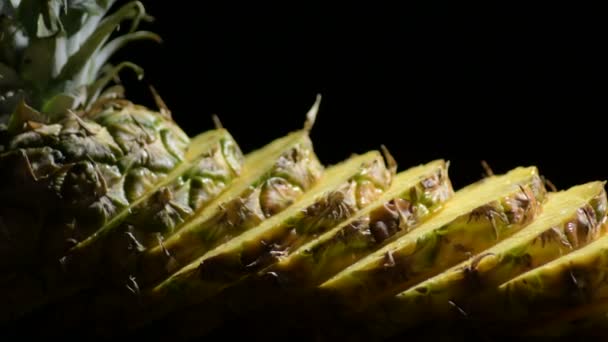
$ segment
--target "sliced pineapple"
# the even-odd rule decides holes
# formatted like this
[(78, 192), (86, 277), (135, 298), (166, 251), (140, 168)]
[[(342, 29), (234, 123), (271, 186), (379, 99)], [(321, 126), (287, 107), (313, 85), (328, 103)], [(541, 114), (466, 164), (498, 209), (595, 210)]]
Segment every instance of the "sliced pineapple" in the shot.
[[(445, 317), (447, 313), (459, 315), (463, 312), (472, 317), (480, 309), (488, 309), (490, 295), (496, 287), (514, 277), (583, 247), (604, 235), (602, 223), (606, 218), (606, 195), (603, 182), (592, 182), (555, 193), (549, 193), (542, 212), (533, 223), (506, 239), (460, 264), (403, 292), (379, 306), (379, 310), (374, 310), (374, 314), (383, 314), (381, 321), (386, 322), (390, 320), (397, 326), (402, 328), (432, 317)], [(498, 319), (504, 320), (504, 310), (492, 305), (492, 311), (499, 309)]]
[(266, 146), (247, 155), (240, 177), (224, 192), (199, 213), (165, 241), (160, 243), (143, 254), (135, 276), (143, 286), (165, 278), (215, 247), (224, 243), (258, 225), (265, 220), (281, 212), (295, 202), (312, 187), (316, 184), (325, 171), (315, 154), (307, 130), (300, 130), (275, 140)]
[[(544, 320), (550, 322), (559, 322), (578, 321), (582, 318), (605, 315), (608, 311), (608, 234), (578, 250), (518, 276), (500, 285), (497, 292), (495, 307), (502, 312), (500, 319), (517, 323), (527, 322), (529, 327)], [(604, 230), (606, 225), (604, 221)]]
[(350, 266), (319, 286), (320, 292), (335, 297), (338, 301), (356, 311), (382, 298), (394, 295), (460, 262), (518, 231), (532, 222), (541, 209), (546, 193), (543, 183), (535, 167), (518, 167), (502, 175), (488, 177), (477, 183), (472, 184), (455, 193), (439, 213), (416, 229), (371, 254)]
[(437, 160), (427, 164), (413, 167), (396, 175), (389, 190), (354, 216), (292, 252), (288, 257), (281, 258), (279, 262), (264, 270), (262, 275), (271, 274), (289, 287), (304, 288), (319, 284), (344, 268), (391, 241), (415, 228), (442, 208), (444, 202), (453, 197), (453, 189), (448, 174), (448, 164), (443, 160)]
[(328, 168), (319, 183), (310, 190), (289, 208), (229, 241), (208, 252), (149, 291), (147, 295), (150, 300), (150, 308), (146, 308), (146, 315), (157, 315), (168, 310), (202, 302), (218, 293), (225, 288), (268, 266), (282, 257), (288, 256), (291, 251), (350, 217), (376, 199), (389, 187), (392, 177), (390, 171), (386, 168), (381, 154), (375, 150), (362, 155), (354, 156), (343, 162)]
[(257, 277), (249, 279), (219, 296), (171, 315), (164, 323), (170, 330), (195, 335), (211, 329), (234, 315), (243, 316), (253, 312), (259, 308), (274, 305), (278, 310), (289, 303), (296, 307), (303, 293), (357, 260), (395, 238), (417, 227), (418, 224), (441, 210), (443, 203), (453, 196), (453, 189), (448, 174), (449, 164), (442, 160), (436, 160), (429, 163), (410, 168), (396, 175), (393, 179), (390, 188), (377, 199), (343, 222), (309, 242), (280, 257), (277, 262), (257, 273)]

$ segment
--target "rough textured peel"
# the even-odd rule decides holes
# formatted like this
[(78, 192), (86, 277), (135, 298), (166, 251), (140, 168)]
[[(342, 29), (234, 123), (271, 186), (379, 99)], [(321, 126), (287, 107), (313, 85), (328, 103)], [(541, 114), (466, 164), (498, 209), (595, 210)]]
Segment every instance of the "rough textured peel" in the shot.
[(315, 184), (323, 174), (324, 168), (317, 158), (306, 130), (301, 130), (277, 139), (264, 147), (249, 154), (246, 158), (241, 176), (223, 193), (178, 231), (158, 246), (147, 251), (142, 257), (136, 276), (144, 286), (165, 278), (215, 247), (224, 243), (256, 226), (265, 220), (279, 213), (296, 201)]
[(147, 188), (139, 188), (137, 198), (93, 234), (55, 259), (42, 259), (40, 268), (20, 270), (7, 276), (1, 286), (9, 304), (4, 306), (3, 314), (10, 315), (28, 311), (32, 305), (36, 306), (55, 297), (61, 297), (83, 287), (91, 286), (100, 280), (105, 284), (108, 277), (122, 279), (123, 273), (127, 271), (130, 263), (147, 247), (156, 245), (181, 222), (186, 220), (218, 194), (239, 175), (242, 161), (241, 151), (229, 133), (224, 128), (206, 132), (194, 138), (184, 152), (184, 159), (162, 179)]
[(390, 186), (392, 175), (386, 168), (380, 153), (373, 151), (362, 155), (352, 157), (343, 162), (328, 168), (319, 182), (289, 208), (248, 231), (210, 251), (179, 271), (147, 293), (153, 306), (149, 311), (173, 307), (177, 308), (202, 302), (239, 281), (286, 256), (294, 249), (345, 220), (377, 198)]
[(248, 317), (261, 307), (267, 309), (271, 306), (284, 313), (285, 306), (297, 307), (303, 296), (315, 286), (340, 270), (398, 236), (416, 228), (418, 224), (441, 210), (443, 203), (453, 196), (453, 190), (448, 174), (448, 164), (443, 160), (436, 160), (426, 164), (412, 167), (395, 175), (391, 182), (391, 186), (376, 199), (347, 219), (319, 236), (279, 257), (277, 262), (261, 270), (251, 277), (210, 300), (174, 313), (165, 319), (161, 325), (166, 332), (179, 332), (179, 336), (200, 335), (232, 317)]
[(396, 175), (393, 179), (391, 187), (376, 200), (349, 219), (295, 250), (288, 256), (280, 259), (277, 263), (262, 271), (261, 275), (272, 274), (286, 287), (299, 289), (314, 286), (326, 280), (339, 271), (389, 242), (413, 229), (440, 210), (445, 202), (453, 196), (453, 190), (448, 175), (448, 164), (441, 159), (424, 165), (413, 167)]
[(355, 263), (320, 285), (320, 291), (336, 298), (341, 303), (357, 311), (378, 300), (392, 296), (460, 262), (518, 231), (529, 224), (537, 216), (545, 197), (546, 190), (535, 167), (512, 169), (506, 174), (489, 177), (456, 192), (439, 213), (414, 230)]
[[(505, 320), (504, 311), (492, 305), (488, 306), (495, 295), (493, 290), (501, 284), (527, 271), (531, 270), (583, 247), (604, 235), (602, 223), (606, 220), (606, 195), (603, 182), (593, 182), (573, 187), (567, 190), (549, 194), (542, 211), (531, 224), (510, 237), (485, 250), (465, 261), (401, 293), (370, 311), (377, 316), (377, 324), (392, 324), (394, 328), (405, 328), (429, 319), (444, 318), (454, 315), (453, 319), (457, 319), (465, 313), (468, 319), (474, 319), (479, 311), (492, 307), (493, 314), (497, 319)], [(481, 316), (487, 318), (490, 313), (486, 312)]]
[(603, 237), (591, 243), (585, 247), (518, 276), (499, 286), (496, 301), (492, 304), (503, 311), (503, 317), (515, 324), (526, 323), (526, 328), (532, 327), (529, 317), (533, 317), (540, 323), (546, 324), (554, 320), (564, 322), (570, 319), (585, 317), (585, 309), (594, 312), (604, 314), (608, 311), (608, 263), (608, 235)]
[(0, 191), (0, 216), (3, 220), (2, 238), (0, 242), (0, 269), (11, 269), (35, 265), (49, 258), (58, 259), (67, 251), (96, 232), (167, 177), (172, 170), (183, 162), (189, 139), (170, 119), (141, 107), (121, 101), (104, 104), (95, 111), (80, 113), (69, 113), (52, 123), (36, 122), (36, 112), (21, 105), (14, 117), (22, 116), (22, 123), (10, 137), (7, 150), (0, 155), (0, 174), (6, 183)]

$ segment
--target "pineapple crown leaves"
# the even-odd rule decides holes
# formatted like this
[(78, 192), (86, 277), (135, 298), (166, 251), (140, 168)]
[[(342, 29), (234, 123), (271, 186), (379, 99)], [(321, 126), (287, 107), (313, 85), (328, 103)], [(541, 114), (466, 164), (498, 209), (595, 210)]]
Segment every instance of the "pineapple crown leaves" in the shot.
[[(130, 42), (147, 39), (159, 42), (161, 38), (152, 32), (137, 30), (141, 21), (153, 21), (139, 1), (129, 2), (112, 13), (107, 15), (115, 0), (8, 0), (0, 4), (0, 117), (12, 115), (19, 102), (24, 102), (29, 106), (48, 115), (50, 120), (70, 109), (75, 110), (91, 106), (110, 82), (116, 79), (117, 74), (125, 68), (134, 70), (141, 79), (144, 70), (130, 62), (123, 62), (113, 66), (108, 63), (109, 59), (121, 48)], [(124, 20), (132, 20), (129, 32), (110, 40), (112, 34)]]

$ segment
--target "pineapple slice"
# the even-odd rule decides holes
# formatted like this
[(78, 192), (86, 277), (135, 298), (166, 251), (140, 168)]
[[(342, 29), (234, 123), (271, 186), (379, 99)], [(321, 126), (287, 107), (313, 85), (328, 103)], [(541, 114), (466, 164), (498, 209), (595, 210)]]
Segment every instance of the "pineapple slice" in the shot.
[[(502, 312), (500, 317), (491, 316), (493, 320), (498, 319), (514, 324), (528, 323), (526, 328), (536, 325), (544, 327), (561, 325), (564, 329), (569, 324), (582, 322), (584, 320), (605, 324), (605, 316), (608, 311), (608, 280), (606, 271), (608, 267), (608, 234), (578, 250), (518, 276), (502, 284), (498, 288), (493, 305)], [(607, 210), (605, 202), (602, 210)], [(606, 230), (606, 217), (603, 224)]]
[(427, 164), (411, 168), (396, 175), (390, 188), (382, 196), (351, 218), (315, 239), (295, 250), (287, 257), (263, 271), (262, 275), (271, 274), (280, 279), (281, 283), (298, 288), (314, 286), (324, 281), (344, 268), (391, 241), (415, 228), (442, 208), (444, 202), (453, 197), (453, 188), (448, 176), (448, 164), (443, 160), (437, 160)]
[(251, 229), (211, 250), (146, 293), (149, 302), (142, 317), (148, 319), (152, 316), (165, 314), (170, 310), (203, 302), (228, 287), (264, 268), (281, 258), (289, 255), (291, 251), (350, 217), (376, 199), (390, 186), (392, 175), (386, 168), (381, 154), (375, 150), (361, 155), (352, 157), (327, 169), (321, 181), (289, 208)]
[(71, 249), (61, 260), (61, 266), (64, 273), (73, 275), (72, 285), (85, 280), (94, 264), (97, 272), (104, 271), (111, 280), (120, 282), (130, 275), (132, 268), (143, 251), (155, 247), (203, 209), (239, 178), (244, 166), (244, 157), (237, 143), (226, 129), (219, 128), (201, 134), (192, 139), (185, 153), (185, 161), (172, 170), (165, 179), (145, 193), (126, 210), (120, 213), (97, 232)]
[(142, 256), (138, 269), (134, 271), (141, 287), (162, 280), (213, 248), (224, 243), (258, 225), (265, 220), (283, 211), (313, 187), (324, 173), (324, 168), (314, 153), (307, 128), (289, 134), (272, 142), (263, 148), (250, 153), (246, 158), (241, 176), (228, 189), (165, 241), (146, 251)]
[[(601, 224), (606, 218), (606, 195), (603, 182), (592, 182), (555, 193), (549, 193), (542, 212), (533, 223), (503, 241), (460, 264), (403, 292), (378, 306), (373, 314), (382, 314), (380, 321), (393, 324), (401, 328), (417, 323), (430, 317), (443, 317), (447, 314), (461, 314), (461, 310), (470, 317), (480, 309), (491, 307), (493, 312), (497, 306), (488, 306), (490, 294), (497, 286), (522, 273), (535, 268), (585, 246), (601, 237), (605, 233)], [(504, 319), (504, 312), (509, 308), (500, 308), (500, 320)]]
[[(93, 284), (104, 269), (109, 275), (121, 270), (125, 263), (137, 256), (138, 250), (158, 241), (156, 237), (169, 232), (216, 196), (239, 175), (242, 163), (241, 151), (229, 132), (224, 129), (216, 129), (201, 134), (193, 138), (185, 153), (185, 159), (160, 181), (141, 193), (135, 201), (116, 215), (105, 225), (89, 237), (67, 251), (59, 261), (46, 261), (40, 269), (14, 272), (5, 276), (6, 280), (0, 286), (3, 290), (0, 298), (14, 305), (3, 305), (0, 315), (0, 320), (7, 316), (18, 315), (55, 298), (62, 297)], [(149, 215), (153, 211), (154, 215)]]
[(460, 262), (518, 231), (529, 224), (538, 215), (545, 197), (546, 190), (536, 167), (518, 167), (503, 175), (491, 176), (479, 182), (468, 186), (455, 193), (439, 213), (416, 229), (371, 254), (350, 266), (319, 286), (320, 293), (327, 294), (337, 299), (339, 303), (346, 305), (354, 312), (378, 300), (398, 293)]
[(280, 310), (288, 303), (294, 303), (296, 308), (302, 295), (301, 290), (305, 292), (355, 261), (399, 236), (415, 228), (422, 222), (441, 210), (443, 203), (453, 196), (453, 189), (448, 174), (449, 164), (442, 160), (436, 160), (424, 165), (420, 165), (399, 173), (393, 178), (391, 186), (376, 200), (345, 221), (309, 242), (295, 249), (286, 256), (281, 257), (277, 262), (257, 273), (257, 277), (252, 277), (211, 300), (190, 307), (168, 317), (162, 325), (164, 329), (190, 335), (199, 335), (217, 326), (230, 317), (247, 315), (262, 307), (272, 306)]

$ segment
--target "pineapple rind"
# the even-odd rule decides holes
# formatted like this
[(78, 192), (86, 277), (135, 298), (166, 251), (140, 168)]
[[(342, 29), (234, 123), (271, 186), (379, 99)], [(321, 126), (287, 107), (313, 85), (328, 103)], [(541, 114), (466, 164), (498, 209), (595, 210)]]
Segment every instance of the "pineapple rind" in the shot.
[[(48, 124), (27, 120), (19, 133), (12, 135), (6, 151), (0, 155), (0, 172), (7, 185), (0, 194), (0, 216), (10, 218), (4, 230), (7, 237), (1, 241), (11, 241), (5, 248), (0, 248), (0, 269), (8, 270), (36, 264), (43, 260), (58, 259), (69, 249), (91, 236), (165, 178), (176, 167), (184, 162), (184, 154), (190, 140), (175, 123), (141, 107), (122, 101), (106, 105), (101, 111), (84, 119), (75, 114), (68, 114), (56, 123)], [(120, 125), (115, 126), (111, 120), (119, 121)]]
[[(62, 258), (47, 260), (37, 269), (22, 269), (8, 275), (2, 285), (3, 293), (11, 297), (3, 309), (0, 317), (3, 321), (5, 316), (19, 315), (47, 302), (63, 297), (83, 288), (97, 285), (103, 274), (107, 285), (108, 280), (123, 281), (133, 266), (142, 249), (157, 244), (162, 235), (175, 228), (176, 224), (187, 219), (218, 194), (237, 177), (240, 171), (242, 156), (241, 151), (227, 131), (221, 129), (204, 133), (199, 136), (206, 138), (199, 143), (197, 137), (191, 141), (198, 146), (188, 146), (197, 151), (189, 156), (190, 160), (185, 160), (162, 181), (141, 194), (131, 206), (124, 209), (107, 224), (81, 243), (64, 253)], [(134, 226), (141, 212), (153, 208), (156, 215), (161, 216), (174, 213), (175, 207), (182, 205), (183, 210), (169, 220), (165, 220), (161, 232), (145, 231), (146, 227), (155, 217), (149, 216), (139, 224)], [(198, 181), (214, 184), (205, 188), (197, 189), (190, 184)], [(160, 205), (156, 202), (160, 196), (168, 196), (169, 201)], [(177, 199), (183, 203), (174, 202), (175, 195), (188, 190), (186, 194)]]
[[(456, 212), (448, 212), (448, 205), (458, 206), (458, 201), (462, 201), (458, 192), (447, 202), (445, 207), (436, 217), (442, 216), (438, 221), (427, 220), (424, 225), (392, 242), (345, 269), (318, 287), (320, 291), (334, 297), (351, 311), (356, 312), (383, 298), (388, 298), (460, 262), (518, 231), (532, 222), (541, 210), (545, 199), (546, 189), (535, 167), (513, 169), (508, 174), (490, 177), (468, 187), (467, 197), (480, 195), (484, 191), (489, 191), (494, 179), (500, 182), (508, 180), (508, 188), (501, 188), (504, 192), (473, 210), (460, 213), (460, 209)], [(516, 175), (516, 179), (510, 180), (511, 175)], [(461, 189), (461, 194), (467, 189)], [(446, 220), (445, 224), (438, 224)]]
[(171, 307), (175, 309), (203, 302), (227, 288), (288, 255), (291, 250), (345, 220), (377, 198), (390, 186), (392, 176), (385, 166), (380, 153), (373, 151), (363, 155), (350, 158), (346, 161), (327, 170), (324, 176), (327, 182), (320, 181), (317, 186), (308, 191), (306, 199), (298, 201), (296, 209), (292, 208), (269, 222), (253, 229), (232, 241), (213, 250), (178, 272), (154, 288), (148, 293), (151, 305), (164, 311)]
[[(502, 307), (495, 302), (498, 297), (494, 291), (499, 285), (525, 272), (536, 268), (586, 246), (600, 238), (605, 234), (602, 223), (606, 220), (606, 193), (602, 182), (591, 182), (556, 194), (550, 193), (541, 213), (532, 224), (510, 237), (470, 258), (470, 259), (391, 298), (378, 304), (367, 313), (375, 320), (369, 326), (382, 327), (378, 332), (398, 331), (432, 319), (461, 318), (464, 312), (469, 319), (488, 320), (491, 316), (504, 322), (508, 320), (507, 312), (513, 309), (512, 302)], [(573, 198), (579, 197), (578, 201), (563, 202), (568, 197)]]
[(597, 310), (607, 307), (605, 302), (608, 298), (608, 235), (604, 235), (601, 239), (596, 240), (585, 247), (521, 275), (500, 285), (497, 291), (497, 307), (503, 309), (505, 317), (515, 322), (520, 322), (531, 315), (539, 319), (544, 318), (553, 318), (560, 314), (564, 314), (571, 310), (579, 310), (587, 306), (598, 305)]
[[(288, 255), (280, 257), (279, 261), (275, 263), (209, 301), (194, 305), (172, 314), (164, 320), (165, 329), (178, 332), (183, 335), (197, 336), (211, 329), (230, 317), (236, 316), (241, 317), (252, 314), (261, 307), (275, 306), (278, 310), (286, 306), (299, 306), (298, 302), (304, 294), (326, 278), (366, 254), (392, 239), (413, 229), (420, 223), (441, 209), (443, 203), (453, 196), (453, 190), (448, 174), (448, 163), (443, 160), (437, 160), (420, 166), (413, 167), (394, 176), (390, 187), (378, 198), (349, 218), (315, 239), (294, 249)], [(374, 237), (370, 229), (374, 222), (381, 222), (387, 229)], [(345, 233), (353, 224), (358, 226), (357, 234)], [(325, 260), (326, 264), (320, 265), (319, 259)]]
[(402, 192), (386, 202), (386, 194), (356, 215), (315, 240), (294, 251), (290, 256), (262, 271), (261, 276), (272, 273), (285, 286), (300, 289), (316, 285), (326, 280), (331, 276), (376, 249), (413, 229), (420, 223), (442, 208), (442, 204), (453, 196), (453, 189), (448, 176), (448, 166), (444, 161), (429, 163), (430, 168), (415, 181), (410, 180), (404, 184), (396, 184), (399, 174), (395, 176), (392, 186)]
[[(281, 144), (268, 154), (268, 150), (277, 144), (277, 140), (256, 152), (258, 154), (249, 156), (249, 162), (245, 161), (241, 183), (247, 182), (248, 165), (257, 172), (249, 184), (242, 184), (236, 187), (237, 194), (228, 191), (214, 201), (193, 219), (188, 222), (175, 234), (171, 236), (161, 245), (147, 251), (142, 257), (141, 263), (136, 271), (136, 276), (144, 286), (163, 279), (208, 251), (247, 231), (267, 219), (279, 213), (296, 201), (313, 186), (317, 183), (324, 173), (324, 167), (315, 155), (312, 143), (306, 131), (299, 131), (282, 138), (286, 144)], [(265, 168), (259, 165), (259, 158), (267, 159)]]
[[(200, 149), (197, 154), (191, 155), (193, 159), (185, 163), (185, 171), (168, 183), (147, 196), (145, 200), (130, 208), (128, 215), (109, 232), (99, 238), (99, 242), (93, 241), (78, 250), (79, 245), (72, 251), (73, 255), (68, 254), (63, 267), (69, 259), (78, 259), (79, 269), (88, 267), (80, 261), (88, 254), (93, 254), (91, 248), (103, 248), (102, 256), (106, 268), (114, 277), (122, 280), (133, 272), (138, 258), (146, 250), (157, 246), (170, 236), (220, 194), (240, 175), (244, 158), (240, 149), (229, 132), (223, 129), (208, 131), (210, 137), (196, 146), (190, 146), (190, 149)], [(195, 138), (193, 144), (197, 143)]]

